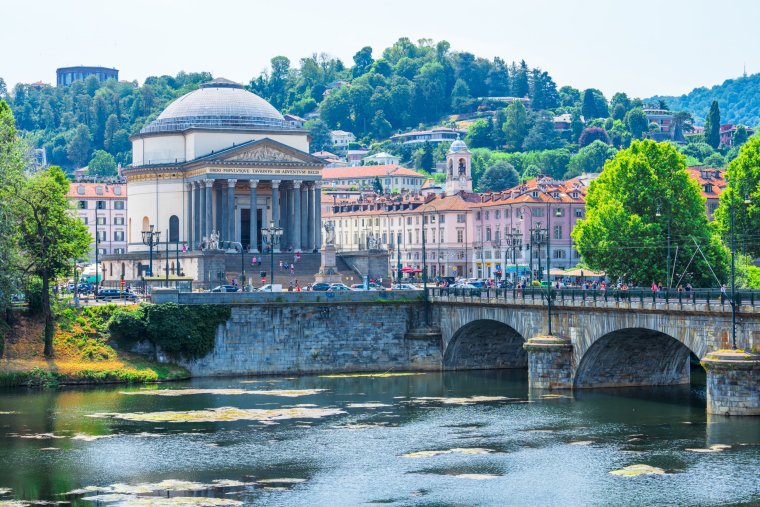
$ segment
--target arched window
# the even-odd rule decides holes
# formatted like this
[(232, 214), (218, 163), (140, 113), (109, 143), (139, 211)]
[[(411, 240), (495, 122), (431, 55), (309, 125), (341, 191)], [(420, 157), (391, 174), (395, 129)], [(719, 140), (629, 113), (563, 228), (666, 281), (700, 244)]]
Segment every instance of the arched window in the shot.
[(179, 220), (176, 215), (172, 215), (169, 220), (169, 237), (168, 241), (171, 243), (175, 243), (179, 241)]
[(142, 227), (141, 231), (148, 231), (149, 229), (149, 218), (146, 216), (144, 216), (142, 220)]
[(459, 159), (459, 174), (460, 176), (466, 174), (466, 168), (465, 161), (462, 157), (461, 159)]
[(451, 160), (449, 160), (448, 166), (448, 170), (449, 176), (453, 176), (453, 161)]

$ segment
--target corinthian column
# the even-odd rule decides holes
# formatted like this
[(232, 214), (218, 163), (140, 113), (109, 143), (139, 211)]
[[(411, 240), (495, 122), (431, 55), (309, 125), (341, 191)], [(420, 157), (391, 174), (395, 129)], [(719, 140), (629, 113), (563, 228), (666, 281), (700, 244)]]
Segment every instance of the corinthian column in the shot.
[(258, 231), (257, 208), (257, 190), (258, 180), (249, 180), (250, 192), (250, 240), (249, 251), (252, 253), (258, 253)]
[(187, 189), (186, 198), (187, 207), (185, 220), (186, 226), (186, 236), (185, 241), (186, 241), (188, 250), (192, 249), (192, 242), (193, 222), (192, 218), (193, 214), (193, 183), (187, 183), (186, 185)]
[(212, 194), (214, 179), (205, 179), (203, 182), (205, 186), (205, 194), (206, 198), (205, 203), (205, 215), (204, 226), (202, 234), (207, 240), (210, 239), (211, 231), (213, 228), (213, 217)]
[(235, 230), (236, 230), (234, 205), (235, 203), (235, 187), (237, 180), (235, 179), (230, 179), (226, 181), (228, 186), (227, 204), (227, 224), (225, 225), (227, 241), (235, 241)]
[(315, 227), (315, 246), (317, 249), (321, 249), (322, 243), (322, 239), (321, 210), (321, 185), (322, 183), (318, 181), (314, 185), (314, 211), (315, 217), (314, 221)]
[(296, 179), (293, 183), (293, 193), (292, 197), (293, 201), (293, 219), (292, 221), (293, 225), (291, 237), (292, 245), (294, 251), (301, 251), (301, 188), (302, 182)]

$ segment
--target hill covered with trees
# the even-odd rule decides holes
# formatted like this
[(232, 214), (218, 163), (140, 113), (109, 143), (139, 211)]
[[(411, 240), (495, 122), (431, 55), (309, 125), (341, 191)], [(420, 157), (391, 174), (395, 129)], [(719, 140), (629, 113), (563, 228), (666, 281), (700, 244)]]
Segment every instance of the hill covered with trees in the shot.
[[(270, 66), (251, 79), (247, 87), (283, 112), (311, 118), (306, 127), (312, 131), (312, 151), (331, 150), (330, 129), (353, 131), (358, 140), (352, 147), (365, 146), (373, 152), (386, 151), (399, 155), (405, 165), (429, 172), (444, 158), (448, 144), (403, 146), (389, 141), (392, 134), (422, 127), (449, 126), (467, 130), (466, 141), (474, 153), (473, 165), (476, 188), (489, 190), (514, 179), (514, 170), (522, 180), (542, 173), (559, 179), (600, 170), (607, 159), (636, 139), (661, 135), (658, 124), (650, 123), (644, 112), (645, 104), (668, 108), (667, 100), (643, 101), (620, 92), (607, 99), (599, 89), (580, 90), (569, 86), (558, 87), (548, 72), (520, 60), (509, 62), (501, 57), (485, 58), (452, 49), (447, 41), (400, 39), (380, 52), (365, 46), (355, 53), (350, 65), (323, 53), (301, 58), (296, 65), (283, 55), (272, 58)], [(117, 163), (131, 163), (129, 136), (136, 133), (174, 99), (212, 78), (211, 73), (181, 73), (176, 76), (149, 77), (141, 87), (135, 82), (99, 82), (94, 77), (65, 87), (18, 84), (9, 93), (0, 79), (0, 97), (6, 98), (29, 145), (46, 149), (49, 162), (69, 170), (89, 164), (91, 174), (113, 175)], [(691, 144), (682, 149), (690, 163), (724, 164), (737, 153), (701, 142), (701, 136), (691, 136)], [(675, 134), (682, 140), (708, 111), (694, 115), (673, 104)], [(493, 169), (482, 186), (478, 186), (480, 176)], [(564, 128), (555, 127), (556, 117), (564, 118)], [(747, 97), (741, 104), (749, 104), (755, 97)], [(734, 100), (728, 95), (729, 111)]]
[(760, 126), (760, 73), (749, 76), (726, 80), (722, 84), (713, 86), (709, 88), (705, 87), (696, 88), (687, 94), (676, 97), (672, 96), (658, 96), (652, 97), (652, 101), (663, 100), (671, 109), (687, 111), (693, 115), (698, 125), (702, 125), (713, 101), (717, 101), (723, 114), (723, 123), (742, 124), (753, 127)]

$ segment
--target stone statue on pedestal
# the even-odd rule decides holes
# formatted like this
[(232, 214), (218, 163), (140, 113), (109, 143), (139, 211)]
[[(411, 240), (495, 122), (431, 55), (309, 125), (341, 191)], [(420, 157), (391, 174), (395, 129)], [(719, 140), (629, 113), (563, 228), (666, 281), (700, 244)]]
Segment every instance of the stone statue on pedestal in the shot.
[(321, 263), (319, 271), (315, 276), (315, 281), (319, 283), (337, 283), (341, 282), (341, 277), (337, 269), (335, 242), (335, 229), (333, 221), (326, 221), (324, 225), (325, 232), (324, 243), (321, 249)]

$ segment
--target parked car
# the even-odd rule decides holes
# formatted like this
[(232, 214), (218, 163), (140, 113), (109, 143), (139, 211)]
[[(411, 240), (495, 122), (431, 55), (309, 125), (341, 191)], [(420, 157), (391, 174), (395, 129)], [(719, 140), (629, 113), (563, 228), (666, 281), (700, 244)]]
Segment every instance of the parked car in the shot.
[(282, 285), (280, 284), (267, 284), (256, 290), (259, 292), (282, 292), (283, 290)]
[(96, 294), (95, 299), (98, 300), (111, 300), (118, 299), (132, 301), (137, 301), (138, 297), (137, 295), (130, 291), (117, 289), (102, 289)]
[(84, 282), (80, 283), (79, 284), (77, 290), (80, 294), (87, 294), (91, 293), (94, 289), (94, 288), (91, 284)]
[[(351, 289), (357, 291), (363, 291), (365, 290), (363, 282), (358, 284), (354, 284), (350, 286)], [(371, 291), (375, 291), (380, 290), (376, 284), (369, 284), (367, 290)]]
[(240, 290), (239, 287), (231, 285), (222, 285), (214, 288), (209, 291), (210, 292), (237, 292)]
[(497, 285), (498, 288), (504, 289), (508, 289), (512, 288), (513, 284), (510, 280), (500, 280)]
[(347, 291), (351, 291), (352, 289), (342, 283), (332, 283), (328, 289), (327, 290), (328, 292)]
[(311, 289), (313, 291), (328, 291), (330, 287), (331, 284), (322, 282), (312, 284)]
[(393, 290), (423, 290), (418, 287), (414, 285), (406, 283), (397, 283), (399, 284), (394, 284), (392, 287)]

